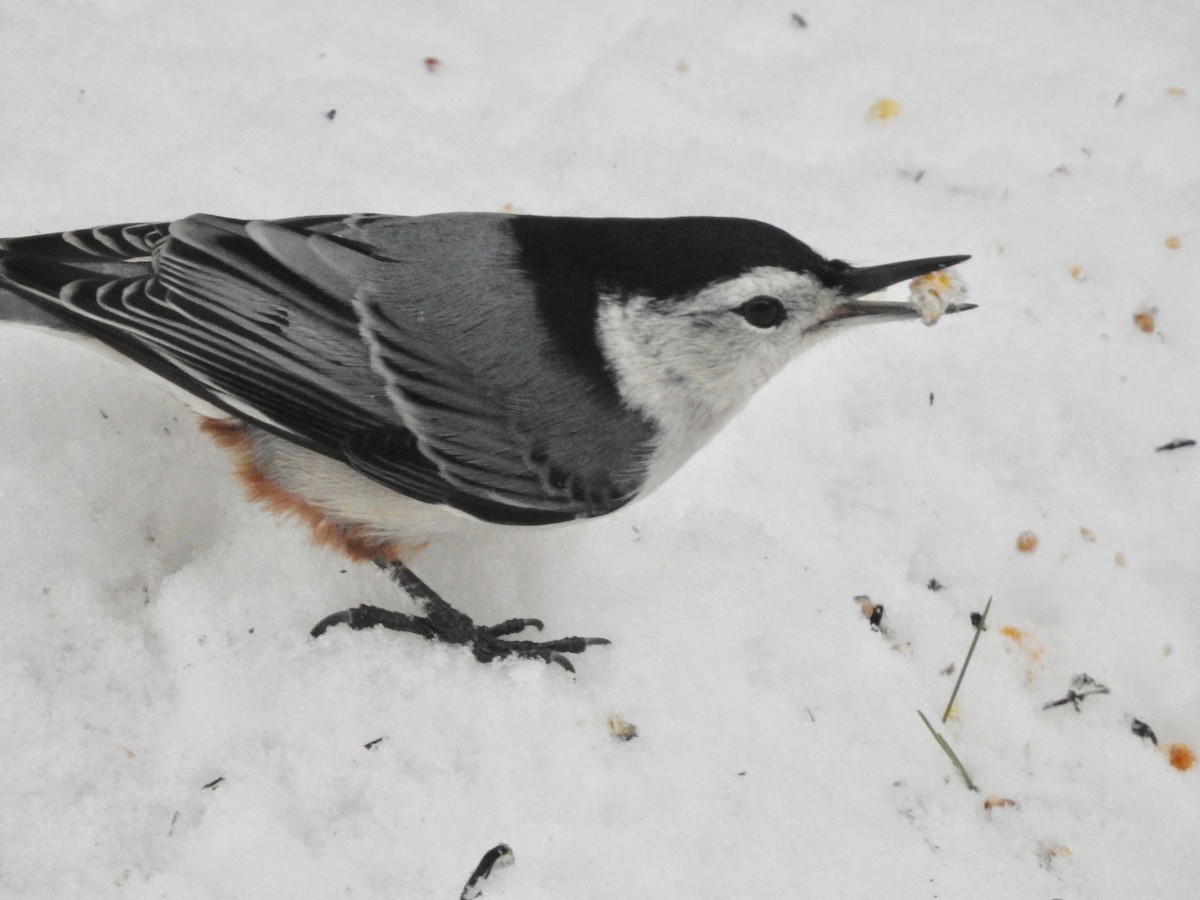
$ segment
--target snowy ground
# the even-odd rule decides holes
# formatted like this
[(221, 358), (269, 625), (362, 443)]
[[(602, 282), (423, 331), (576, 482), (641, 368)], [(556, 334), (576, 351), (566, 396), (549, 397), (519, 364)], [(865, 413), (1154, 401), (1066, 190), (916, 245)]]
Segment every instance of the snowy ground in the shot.
[[(577, 678), (533, 662), (480, 666), (465, 652), (390, 634), (306, 633), (325, 613), (359, 602), (402, 603), (380, 575), (310, 546), (302, 529), (243, 503), (224, 455), (196, 432), (191, 415), (144, 378), (79, 346), (27, 331), (0, 328), (0, 588), (6, 625), (0, 636), (0, 897), (453, 898), (489, 846), (510, 843), (518, 861), (488, 882), (487, 898), (1189, 898), (1200, 880), (1200, 772), (1170, 766), (1166, 745), (1200, 745), (1200, 447), (1154, 452), (1173, 438), (1200, 438), (1200, 170), (1200, 15), (1194, 3), (913, 2), (531, 4), (241, 3), (53, 2), (0, 5), (1, 235), (179, 216), (198, 211), (259, 218), (322, 212), (499, 209), (568, 214), (742, 214), (774, 222), (832, 255), (873, 262), (964, 251), (976, 311), (937, 325), (883, 325), (799, 359), (705, 453), (646, 503), (584, 527), (433, 546), (418, 571), (480, 620), (541, 615), (555, 634), (603, 634), (615, 643), (582, 656)], [(916, 714), (939, 718), (972, 635), (969, 614), (996, 598), (951, 721), (940, 727), (981, 789), (969, 792)], [(1112, 692), (1044, 711), (1085, 672)], [(886, 606), (884, 635), (871, 630), (853, 598), (864, 593)], [(639, 727), (636, 741), (614, 741), (606, 723), (614, 712)], [(899, 116), (873, 121), (867, 111), (883, 97), (898, 101)], [(1133, 717), (1153, 728), (1160, 748), (1131, 733)], [(1039, 538), (1033, 553), (1015, 548), (1025, 530)], [(1016, 802), (986, 811), (989, 794)]]

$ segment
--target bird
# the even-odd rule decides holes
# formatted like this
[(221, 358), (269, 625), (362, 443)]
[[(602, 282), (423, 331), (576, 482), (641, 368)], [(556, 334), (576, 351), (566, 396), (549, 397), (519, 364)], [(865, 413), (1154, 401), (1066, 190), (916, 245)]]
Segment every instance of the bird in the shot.
[(0, 240), (0, 321), (43, 327), (103, 346), (152, 372), (201, 414), (201, 428), (231, 453), (249, 498), (308, 523), (316, 539), (382, 568), (421, 607), (422, 616), (364, 605), (333, 613), (311, 630), (315, 637), (339, 623), (358, 629), (380, 626), (470, 648), (481, 662), (515, 655), (574, 668), (568, 656), (608, 640), (578, 637), (539, 641), (516, 637), (543, 622), (526, 617), (484, 627), (445, 601), (412, 571), (411, 561), (430, 540), (452, 532), (576, 522), (611, 513), (658, 488), (729, 421), (764, 384), (809, 346), (856, 325), (918, 318), (914, 306), (869, 298), (886, 287), (963, 263), (968, 255), (939, 256), (864, 267), (824, 257), (784, 230), (754, 219), (713, 216), (654, 218), (577, 217), (461, 212), (411, 216), (364, 214), (245, 220), (200, 213), (173, 221), (106, 226)]

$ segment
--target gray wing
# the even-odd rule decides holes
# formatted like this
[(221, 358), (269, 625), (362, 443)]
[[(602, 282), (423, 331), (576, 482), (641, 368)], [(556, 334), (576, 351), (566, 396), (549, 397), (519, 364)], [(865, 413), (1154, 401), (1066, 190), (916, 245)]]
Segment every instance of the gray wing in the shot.
[[(418, 218), (365, 216), (246, 222), (198, 215), (166, 225), (125, 226), (8, 241), (0, 246), (0, 275), (8, 284), (180, 385), (255, 424), (337, 459), (397, 491), (426, 502), (447, 504), (489, 521), (538, 524), (607, 512), (631, 499), (641, 481), (641, 451), (649, 434), (647, 423), (628, 419), (615, 395), (569, 373), (563, 378), (544, 378), (547, 348), (536, 340), (536, 312), (501, 216), (465, 214)], [(586, 402), (596, 407), (596, 422), (579, 418)], [(607, 434), (597, 443), (591, 439), (597, 426)]]

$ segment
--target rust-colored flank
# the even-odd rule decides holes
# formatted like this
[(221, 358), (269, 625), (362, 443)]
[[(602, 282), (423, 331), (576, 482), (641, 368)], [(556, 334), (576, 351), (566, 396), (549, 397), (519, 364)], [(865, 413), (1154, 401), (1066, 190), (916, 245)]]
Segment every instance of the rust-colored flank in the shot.
[(365, 524), (340, 521), (332, 518), (301, 495), (281, 487), (253, 460), (253, 444), (242, 423), (234, 419), (219, 419), (202, 416), (199, 428), (220, 446), (232, 452), (236, 459), (236, 471), (249, 499), (277, 514), (296, 517), (308, 525), (317, 544), (329, 546), (339, 550), (355, 561), (410, 561), (426, 544), (409, 544), (372, 533), (372, 529)]

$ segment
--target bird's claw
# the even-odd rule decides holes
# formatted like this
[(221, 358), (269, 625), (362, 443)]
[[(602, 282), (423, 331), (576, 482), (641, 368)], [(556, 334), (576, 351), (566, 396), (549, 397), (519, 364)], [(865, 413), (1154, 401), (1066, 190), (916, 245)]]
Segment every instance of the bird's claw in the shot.
[(530, 627), (540, 630), (544, 627), (541, 621), (534, 619), (511, 619), (492, 626), (478, 626), (467, 616), (441, 601), (429, 605), (426, 616), (416, 616), (372, 606), (363, 605), (327, 616), (313, 628), (311, 634), (317, 638), (331, 626), (343, 624), (357, 631), (379, 626), (393, 630), (415, 634), (444, 643), (469, 646), (478, 661), (487, 662), (511, 656), (558, 664), (568, 671), (575, 672), (574, 666), (564, 654), (584, 652), (589, 646), (609, 644), (609, 640), (602, 638), (569, 637), (545, 641), (517, 640), (507, 637)]
[(363, 605), (332, 614), (324, 618), (313, 627), (310, 633), (313, 637), (319, 637), (333, 626), (343, 624), (355, 631), (380, 626), (394, 630), (417, 634), (433, 640), (438, 636), (426, 619), (373, 606)]
[(475, 631), (470, 643), (473, 654), (482, 663), (509, 656), (542, 660), (547, 663), (556, 663), (571, 673), (576, 670), (564, 653), (583, 653), (589, 646), (609, 644), (610, 640), (602, 638), (585, 638), (576, 636), (546, 641), (510, 640), (503, 636), (522, 630), (525, 626), (510, 628), (515, 623), (526, 621), (541, 630), (542, 624), (536, 620), (508, 620), (496, 626), (474, 626)]
[(425, 607), (425, 616), (415, 616), (365, 604), (327, 616), (312, 629), (311, 634), (317, 638), (330, 627), (341, 624), (359, 630), (380, 626), (393, 630), (415, 634), (444, 643), (468, 646), (478, 661), (487, 662), (512, 656), (557, 664), (572, 673), (576, 670), (565, 654), (583, 653), (589, 646), (609, 644), (609, 640), (602, 638), (569, 637), (545, 641), (520, 640), (509, 637), (529, 628), (544, 630), (543, 621), (531, 618), (513, 618), (491, 626), (479, 626), (468, 616), (450, 606), (406, 568), (394, 564), (387, 567), (393, 579)]

